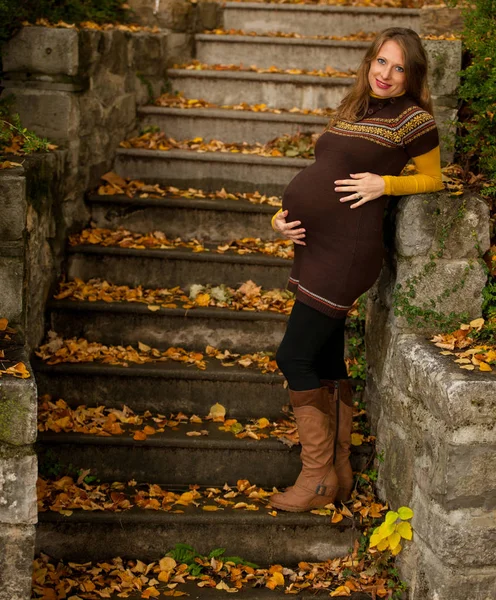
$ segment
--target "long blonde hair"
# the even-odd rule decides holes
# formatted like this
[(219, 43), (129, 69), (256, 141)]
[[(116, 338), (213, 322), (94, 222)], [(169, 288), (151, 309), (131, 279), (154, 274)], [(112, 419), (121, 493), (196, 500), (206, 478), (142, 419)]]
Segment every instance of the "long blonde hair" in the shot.
[(370, 87), (368, 77), (371, 64), (378, 54), (384, 42), (391, 40), (397, 42), (403, 52), (405, 76), (405, 92), (413, 98), (419, 106), (432, 115), (433, 111), (432, 102), (428, 85), (428, 59), (418, 34), (413, 29), (397, 27), (390, 27), (379, 33), (368, 49), (358, 69), (356, 81), (350, 90), (342, 100), (325, 129), (329, 129), (338, 119), (355, 122), (363, 118), (367, 113), (369, 106), (369, 97)]

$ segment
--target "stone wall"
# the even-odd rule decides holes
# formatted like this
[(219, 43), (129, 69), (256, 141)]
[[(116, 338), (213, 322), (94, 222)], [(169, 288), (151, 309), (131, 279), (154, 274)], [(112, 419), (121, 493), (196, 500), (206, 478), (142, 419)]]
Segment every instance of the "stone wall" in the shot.
[(426, 336), (436, 331), (435, 322), (423, 327), (394, 313), (393, 288), (429, 262), (431, 253), (439, 249), (439, 239), (443, 227), (454, 214), (458, 214), (445, 245), (445, 251), (436, 268), (424, 279), (421, 292), (411, 303), (419, 306), (456, 285), (460, 272), (469, 265), (465, 286), (443, 298), (435, 309), (443, 313), (467, 311), (472, 319), (480, 316), (482, 298), (481, 292), (486, 280), (485, 271), (476, 255), (489, 247), (489, 212), (484, 202), (471, 194), (452, 199), (446, 192), (429, 195), (405, 197), (391, 214), (396, 226), (390, 254), (378, 281), (369, 294), (366, 329), (368, 374), (366, 396), (373, 429), (377, 436), (377, 450), (384, 453), (384, 462), (378, 464), (378, 490), (394, 510), (405, 504), (414, 510), (414, 540), (407, 543), (399, 557), (401, 574), (411, 587), (408, 596), (411, 600), (489, 600), (496, 596), (496, 380), (494, 374), (464, 371), (453, 361), (453, 357), (440, 355), (440, 349), (429, 341)]
[[(0, 380), (0, 571), (1, 575), (0, 600), (26, 600), (30, 597), (32, 564), (34, 548), (35, 525), (37, 517), (36, 494), (37, 464), (33, 446), (36, 436), (36, 414), (37, 398), (35, 381), (32, 373), (30, 379), (17, 379), (11, 376), (3, 376)], [(0, 349), (3, 353), (3, 368), (22, 361), (29, 366), (28, 355), (24, 345), (24, 336), (27, 320), (27, 307), (26, 288), (29, 275), (26, 268), (27, 240), (26, 221), (29, 209), (26, 197), (26, 181), (23, 169), (18, 168), (0, 172), (0, 317), (7, 318), (10, 327), (16, 330), (9, 341), (0, 339)]]

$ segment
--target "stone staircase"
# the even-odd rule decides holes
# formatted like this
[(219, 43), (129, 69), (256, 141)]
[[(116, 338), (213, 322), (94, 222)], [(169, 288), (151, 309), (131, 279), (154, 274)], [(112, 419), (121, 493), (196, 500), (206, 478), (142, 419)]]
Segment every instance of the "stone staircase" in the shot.
[[(162, 557), (176, 542), (187, 542), (203, 553), (216, 547), (259, 564), (280, 563), (293, 566), (302, 560), (317, 561), (346, 554), (360, 534), (360, 527), (350, 518), (335, 525), (315, 514), (303, 514), (224, 511), (209, 513), (189, 508), (180, 514), (133, 509), (125, 512), (75, 511), (68, 517), (52, 512), (40, 513), (36, 549), (56, 558), (84, 561), (120, 556), (152, 560)], [(245, 478), (261, 486), (282, 488), (293, 483), (299, 471), (298, 447), (289, 448), (276, 439), (255, 440), (230, 438), (218, 431), (218, 423), (203, 425), (210, 435), (189, 437), (172, 429), (139, 442), (130, 437), (55, 433), (39, 434), (40, 463), (54, 456), (62, 470), (70, 465), (90, 470), (102, 482), (137, 480), (158, 483), (166, 489), (187, 489), (188, 485), (219, 486)], [(288, 401), (282, 375), (237, 367), (227, 368), (208, 358), (206, 370), (171, 362), (123, 366), (92, 362), (49, 365), (39, 359), (32, 360), (40, 393), (63, 399), (70, 405), (121, 407), (124, 402), (135, 411), (207, 415), (211, 405), (217, 402), (225, 406), (228, 416), (241, 420), (281, 418), (281, 409)], [(136, 345), (140, 342), (162, 349), (175, 345), (202, 352), (207, 344), (237, 352), (274, 351), (283, 335), (286, 316), (271, 312), (247, 312), (216, 308), (196, 308), (186, 313), (182, 308), (165, 308), (152, 312), (141, 304), (53, 300), (48, 304), (50, 327), (64, 337), (82, 337), (109, 345)], [(249, 279), (266, 288), (284, 287), (289, 270), (288, 260), (262, 255), (113, 247), (83, 245), (68, 247), (66, 278), (101, 278), (115, 284), (151, 288), (180, 286), (184, 290), (197, 283), (237, 285)], [(162, 231), (169, 237), (198, 238), (209, 248), (244, 236), (274, 240), (269, 218), (277, 209), (244, 201), (88, 195), (87, 199), (95, 225), (113, 229), (122, 226), (135, 232)], [(313, 161), (296, 158), (273, 158), (234, 153), (118, 149), (114, 169), (120, 176), (188, 188), (281, 194), (290, 179)], [(263, 103), (275, 108), (319, 108), (336, 106), (353, 79), (236, 71), (169, 69), (171, 86), (192, 98), (199, 97), (218, 104)], [(376, 31), (392, 25), (418, 27), (418, 10), (349, 8), (230, 2), (224, 6), (224, 28), (259, 32), (282, 31), (308, 35), (345, 35), (360, 31)], [(367, 42), (291, 39), (233, 35), (197, 34), (195, 59), (208, 63), (248, 63), (263, 67), (322, 69), (329, 65), (340, 70), (355, 69)], [(204, 137), (232, 141), (264, 142), (284, 133), (322, 130), (328, 119), (309, 115), (274, 114), (224, 109), (174, 109), (149, 106), (139, 110), (142, 125), (157, 125), (174, 138)], [(365, 468), (372, 449), (365, 445), (354, 448), (353, 464), (356, 471)]]

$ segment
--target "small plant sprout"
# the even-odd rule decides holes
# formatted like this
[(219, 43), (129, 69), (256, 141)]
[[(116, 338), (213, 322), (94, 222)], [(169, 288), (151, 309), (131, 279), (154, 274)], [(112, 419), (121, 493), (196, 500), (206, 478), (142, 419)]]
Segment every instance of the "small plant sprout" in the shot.
[(385, 516), (385, 520), (379, 527), (375, 528), (371, 536), (369, 546), (370, 549), (375, 547), (379, 552), (389, 550), (394, 557), (402, 550), (401, 539), (411, 540), (413, 536), (413, 531), (411, 525), (407, 521), (413, 517), (413, 511), (407, 507), (402, 507), (395, 511), (388, 511)]

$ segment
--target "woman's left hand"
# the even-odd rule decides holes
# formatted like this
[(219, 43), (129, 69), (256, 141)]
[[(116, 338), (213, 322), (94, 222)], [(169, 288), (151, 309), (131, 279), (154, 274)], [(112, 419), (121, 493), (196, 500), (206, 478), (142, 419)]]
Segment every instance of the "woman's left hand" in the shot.
[(351, 205), (350, 208), (356, 208), (371, 200), (375, 199), (383, 195), (385, 190), (385, 182), (382, 177), (376, 174), (367, 172), (361, 173), (349, 174), (354, 179), (336, 180), (334, 183), (339, 187), (335, 187), (335, 192), (347, 192), (352, 195), (340, 198), (340, 202), (359, 200), (356, 203)]

